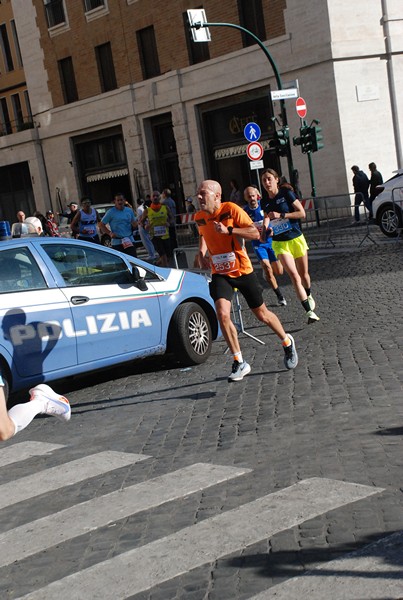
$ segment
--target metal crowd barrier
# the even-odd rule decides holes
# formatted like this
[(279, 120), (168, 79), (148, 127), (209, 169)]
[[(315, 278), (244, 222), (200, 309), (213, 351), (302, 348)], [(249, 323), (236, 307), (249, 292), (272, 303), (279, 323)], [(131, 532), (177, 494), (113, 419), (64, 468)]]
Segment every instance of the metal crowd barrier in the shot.
[[(377, 244), (376, 240), (371, 235), (369, 213), (363, 202), (363, 197), (360, 193), (329, 196), (313, 197), (304, 200), (306, 216), (301, 222), (301, 228), (310, 247), (335, 247), (339, 245), (348, 246), (355, 245), (360, 246), (366, 241)], [(355, 222), (354, 216), (355, 210), (355, 199), (361, 195), (362, 201), (359, 206), (359, 223)]]
[(194, 220), (194, 213), (186, 213), (177, 215), (177, 222), (175, 228), (178, 248), (193, 246), (198, 246), (199, 242), (199, 237), (197, 227)]

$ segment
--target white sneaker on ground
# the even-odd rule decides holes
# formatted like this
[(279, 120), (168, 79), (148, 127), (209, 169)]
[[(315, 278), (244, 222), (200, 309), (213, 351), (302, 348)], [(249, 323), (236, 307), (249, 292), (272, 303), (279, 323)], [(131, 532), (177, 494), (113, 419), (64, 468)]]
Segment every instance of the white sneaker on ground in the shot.
[(308, 324), (310, 324), (316, 322), (320, 320), (319, 316), (312, 310), (310, 310), (310, 311), (306, 313), (306, 315), (308, 318)]
[(30, 396), (30, 400), (40, 400), (44, 401), (44, 410), (40, 412), (44, 414), (55, 416), (61, 420), (65, 421), (69, 421), (71, 416), (71, 409), (69, 401), (65, 397), (58, 394), (49, 386), (45, 384), (40, 384), (29, 390)]
[(287, 302), (284, 296), (282, 296), (278, 298), (278, 304), (281, 306), (287, 306)]
[(287, 335), (291, 342), (291, 346), (283, 346), (284, 352), (285, 353), (284, 358), (284, 364), (287, 369), (293, 369), (297, 367), (298, 361), (298, 356), (295, 345), (295, 340), (291, 334), (287, 334)]
[(228, 382), (235, 381), (239, 381), (243, 379), (243, 377), (250, 373), (251, 369), (250, 365), (245, 361), (241, 362), (234, 360), (232, 367), (232, 371), (228, 378)]

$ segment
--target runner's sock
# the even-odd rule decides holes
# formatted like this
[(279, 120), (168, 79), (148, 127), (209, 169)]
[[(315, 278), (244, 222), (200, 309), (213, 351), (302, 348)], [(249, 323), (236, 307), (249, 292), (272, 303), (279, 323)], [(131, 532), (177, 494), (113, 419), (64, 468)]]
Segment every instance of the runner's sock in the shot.
[(274, 291), (277, 297), (279, 298), (283, 298), (283, 293), (281, 291), (280, 287), (278, 286)]
[(311, 295), (311, 289), (309, 286), (308, 288), (304, 288), (306, 292), (308, 297)]
[(244, 362), (243, 361), (242, 353), (241, 352), (237, 352), (236, 354), (235, 352), (233, 356), (234, 360), (234, 361), (238, 361), (240, 363)]
[(283, 347), (287, 347), (291, 345), (292, 342), (291, 341), (289, 337), (288, 336), (282, 340), (282, 343)]
[(307, 313), (308, 312), (311, 310), (308, 298), (306, 300), (302, 301), (301, 302), (301, 303)]
[(15, 426), (15, 430), (14, 435), (22, 430), (27, 427), (37, 414), (41, 413), (44, 409), (44, 400), (32, 400), (28, 402), (23, 404), (19, 404), (13, 407), (8, 411), (8, 415), (13, 422)]

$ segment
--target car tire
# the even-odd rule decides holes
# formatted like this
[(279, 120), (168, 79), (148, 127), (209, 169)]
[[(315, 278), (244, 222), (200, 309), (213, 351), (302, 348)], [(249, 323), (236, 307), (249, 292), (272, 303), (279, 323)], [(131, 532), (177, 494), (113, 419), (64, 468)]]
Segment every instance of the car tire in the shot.
[(173, 355), (175, 360), (179, 362), (184, 366), (196, 365), (204, 363), (210, 355), (212, 347), (212, 331), (210, 322), (204, 310), (197, 304), (193, 302), (187, 302), (179, 306), (175, 311), (170, 324), (168, 339), (168, 349)]
[(382, 232), (385, 236), (390, 237), (397, 237), (399, 228), (403, 227), (402, 226), (402, 215), (398, 208), (396, 213), (391, 204), (387, 204), (382, 207), (377, 215), (377, 221)]
[(111, 238), (108, 234), (103, 234), (101, 238), (101, 244), (107, 247), (112, 247)]

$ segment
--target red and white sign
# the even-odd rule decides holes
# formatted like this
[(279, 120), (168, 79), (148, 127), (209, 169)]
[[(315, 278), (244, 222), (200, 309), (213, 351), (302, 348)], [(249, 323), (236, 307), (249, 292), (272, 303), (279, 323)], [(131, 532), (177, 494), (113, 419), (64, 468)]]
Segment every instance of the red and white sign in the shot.
[(304, 199), (300, 200), (300, 201), (302, 205), (305, 210), (312, 210), (314, 209), (314, 205), (313, 200), (312, 198), (308, 199)]
[(296, 101), (296, 111), (299, 117), (304, 119), (307, 113), (307, 108), (305, 100), (301, 97), (298, 97)]
[(258, 142), (253, 142), (247, 145), (247, 155), (250, 160), (255, 161), (260, 160), (263, 156), (264, 150), (262, 145)]
[(186, 214), (182, 214), (178, 215), (180, 216), (181, 224), (184, 224), (194, 222), (194, 213), (184, 213)]

